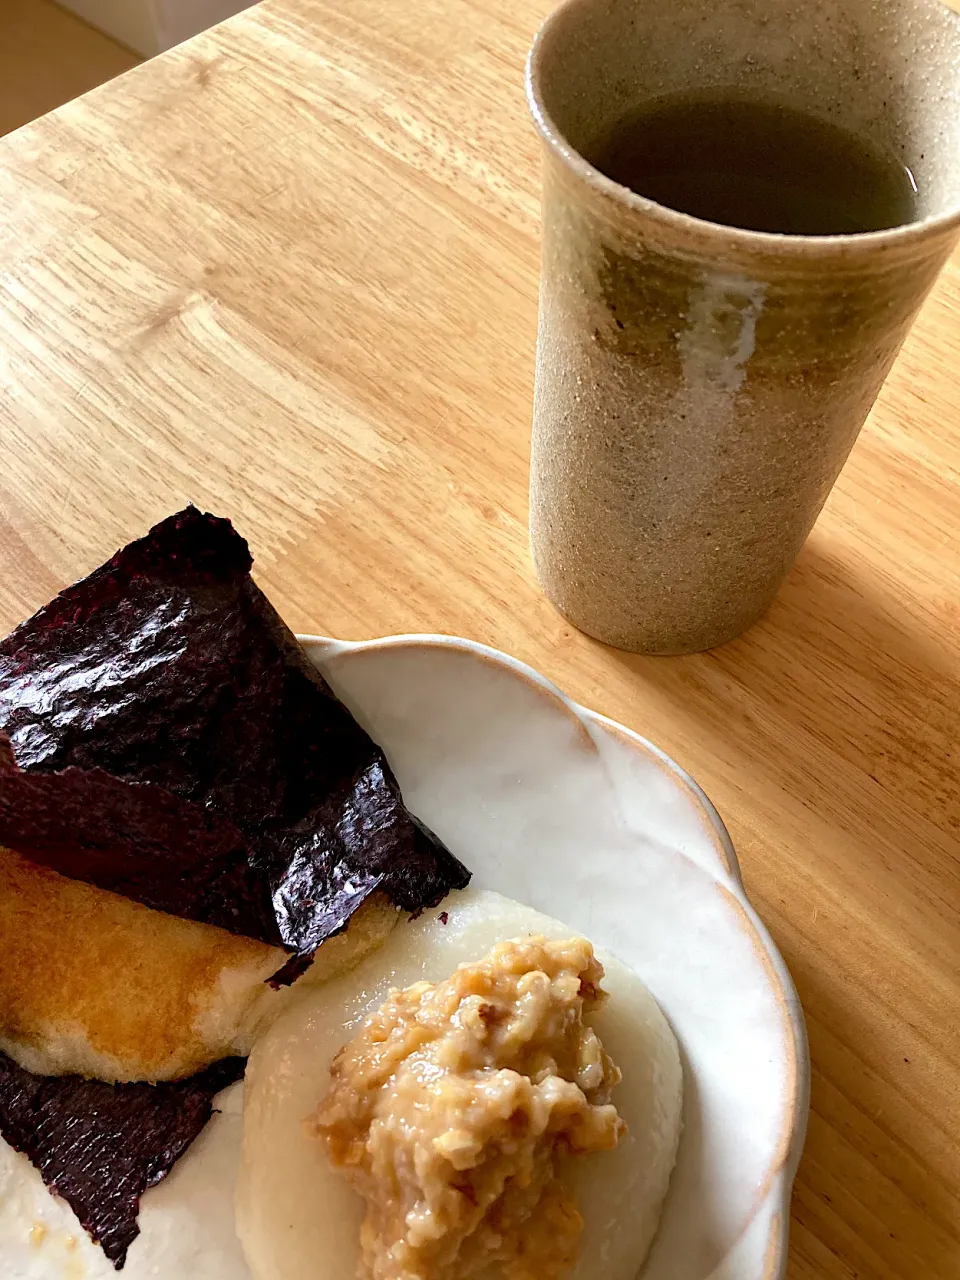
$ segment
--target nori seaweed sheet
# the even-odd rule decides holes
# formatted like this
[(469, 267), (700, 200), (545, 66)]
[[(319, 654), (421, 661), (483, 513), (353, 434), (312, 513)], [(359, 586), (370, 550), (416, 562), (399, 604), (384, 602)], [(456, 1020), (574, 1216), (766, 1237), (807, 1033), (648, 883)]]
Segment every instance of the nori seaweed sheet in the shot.
[(0, 1051), (0, 1127), (7, 1142), (30, 1159), (48, 1187), (72, 1207), (83, 1227), (118, 1270), (122, 1269), (130, 1246), (139, 1233), (137, 1218), (141, 1194), (161, 1181), (211, 1118), (215, 1094), (244, 1076), (245, 1059), (237, 1057), (225, 1059), (186, 1080), (156, 1084), (109, 1084), (76, 1076), (43, 1078), (26, 1071)]
[(7, 738), (0, 733), (0, 845), (23, 851), (34, 861), (54, 868), (62, 875), (104, 887), (158, 910), (221, 926), (232, 932), (281, 942), (267, 884), (251, 868), (245, 839), (232, 822), (155, 784), (118, 779), (100, 769), (81, 770), (71, 766), (59, 773), (20, 772)]
[[(439, 841), (407, 812), (385, 756), (331, 691), (250, 576), (251, 553), (229, 522), (188, 507), (120, 551), (104, 566), (64, 591), (0, 643), (0, 728), (9, 738), (19, 770), (0, 770), (0, 842), (49, 867), (153, 906), (287, 947), (295, 956), (281, 980), (293, 978), (320, 943), (342, 929), (369, 894), (381, 889), (402, 909), (413, 913), (436, 904), (450, 889), (465, 887), (470, 874)], [(50, 805), (90, 815), (71, 846), (69, 826), (31, 806), (35, 824), (26, 821), (24, 776), (43, 775)], [(155, 787), (184, 800), (173, 821), (154, 826), (152, 856), (142, 854), (158, 804)], [(230, 827), (238, 833), (251, 875), (240, 874), (240, 850), (229, 849)], [(98, 821), (110, 842), (88, 839)], [(153, 785), (147, 788), (121, 787), (104, 778)]]
[[(228, 522), (188, 506), (65, 591), (0, 643), (0, 843), (52, 869), (157, 908), (285, 947), (293, 954), (274, 981), (293, 982), (322, 942), (341, 930), (370, 893), (383, 890), (399, 908), (416, 914), (469, 882), (467, 869), (405, 808), (385, 756), (330, 690), (252, 579), (250, 550)], [(118, 1269), (135, 1234), (139, 1196), (163, 1178), (207, 1121), (214, 1093), (242, 1074), (242, 1062), (228, 1059), (181, 1083), (112, 1085), (73, 1077), (36, 1077), (0, 1054), (0, 1133), (33, 1161), (49, 1187), (65, 1198)]]

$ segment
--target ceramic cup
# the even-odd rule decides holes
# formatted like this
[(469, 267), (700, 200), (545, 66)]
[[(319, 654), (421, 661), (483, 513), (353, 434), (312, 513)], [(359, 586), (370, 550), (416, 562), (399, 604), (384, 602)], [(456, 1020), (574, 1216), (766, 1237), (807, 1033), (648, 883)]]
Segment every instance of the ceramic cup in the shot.
[[(927, 291), (957, 239), (960, 217), (960, 17), (931, 0), (674, 0), (568, 0), (542, 26), (528, 60), (529, 103), (543, 142), (543, 246), (531, 483), (531, 537), (536, 568), (547, 595), (576, 627), (617, 647), (659, 655), (711, 648), (741, 633), (766, 610), (812, 527)], [(585, 157), (627, 113), (662, 95), (723, 89), (785, 104), (844, 127), (910, 166), (919, 188), (918, 221), (885, 231), (826, 237), (776, 235), (723, 227), (660, 206), (603, 176)]]

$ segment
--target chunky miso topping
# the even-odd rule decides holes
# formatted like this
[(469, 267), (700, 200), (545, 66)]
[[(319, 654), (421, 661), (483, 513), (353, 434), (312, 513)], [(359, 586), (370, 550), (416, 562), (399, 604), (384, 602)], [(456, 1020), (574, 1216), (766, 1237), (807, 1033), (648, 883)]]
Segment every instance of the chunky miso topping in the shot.
[(583, 1220), (563, 1176), (564, 1160), (615, 1147), (624, 1128), (610, 1097), (621, 1076), (585, 1019), (602, 999), (602, 969), (589, 942), (578, 938), (559, 942), (535, 937), (496, 945), (481, 962), (461, 966), (447, 981), (394, 991), (334, 1060), (329, 1093), (309, 1125), (325, 1145), (330, 1159), (365, 1199), (358, 1280), (469, 1280), (492, 1272), (513, 1280), (560, 1280), (575, 1260)]

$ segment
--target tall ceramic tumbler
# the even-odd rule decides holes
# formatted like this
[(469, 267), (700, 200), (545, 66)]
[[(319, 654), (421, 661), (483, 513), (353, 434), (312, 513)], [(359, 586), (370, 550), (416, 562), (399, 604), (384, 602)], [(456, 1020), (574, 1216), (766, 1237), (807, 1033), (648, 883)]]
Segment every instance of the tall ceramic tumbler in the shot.
[[(543, 143), (543, 244), (531, 483), (531, 537), (536, 568), (547, 595), (577, 628), (623, 649), (658, 654), (693, 652), (718, 645), (748, 628), (766, 610), (817, 517), (924, 297), (955, 243), (960, 225), (960, 17), (932, 0), (569, 0), (544, 23), (531, 50), (527, 74), (529, 103)], [(747, 229), (678, 211), (606, 176), (597, 166), (630, 120), (663, 121), (662, 155), (644, 163), (677, 166), (668, 129), (708, 106), (695, 170), (732, 141), (716, 129), (725, 109), (734, 131), (751, 104), (761, 104), (776, 135), (776, 113), (798, 112), (863, 143), (864, 155), (887, 157), (917, 188), (899, 224), (861, 233), (799, 234)], [(810, 155), (790, 152), (796, 137), (785, 130), (783, 148), (766, 147), (781, 181), (809, 181)], [(823, 170), (820, 187), (845, 186), (847, 165)]]

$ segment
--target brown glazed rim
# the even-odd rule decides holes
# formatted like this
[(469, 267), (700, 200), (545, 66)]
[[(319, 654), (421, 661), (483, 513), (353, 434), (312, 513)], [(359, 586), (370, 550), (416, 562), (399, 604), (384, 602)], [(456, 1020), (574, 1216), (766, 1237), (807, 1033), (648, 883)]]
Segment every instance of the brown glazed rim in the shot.
[[(878, 231), (818, 236), (753, 231), (712, 222), (671, 209), (637, 193), (605, 176), (568, 142), (548, 111), (541, 92), (541, 73), (546, 44), (561, 17), (575, 10), (589, 11), (597, 0), (565, 0), (542, 22), (528, 54), (525, 71), (526, 94), (533, 120), (544, 142), (569, 171), (595, 191), (623, 207), (644, 215), (653, 225), (685, 241), (698, 256), (705, 254), (704, 239), (722, 234), (725, 249), (752, 258), (794, 258), (798, 264), (813, 257), (835, 261), (856, 256), (915, 249), (920, 242), (941, 236), (960, 226), (960, 200), (952, 210), (913, 222)], [(957, 44), (960, 51), (960, 14), (939, 3), (935, 6), (949, 15), (957, 28)]]

